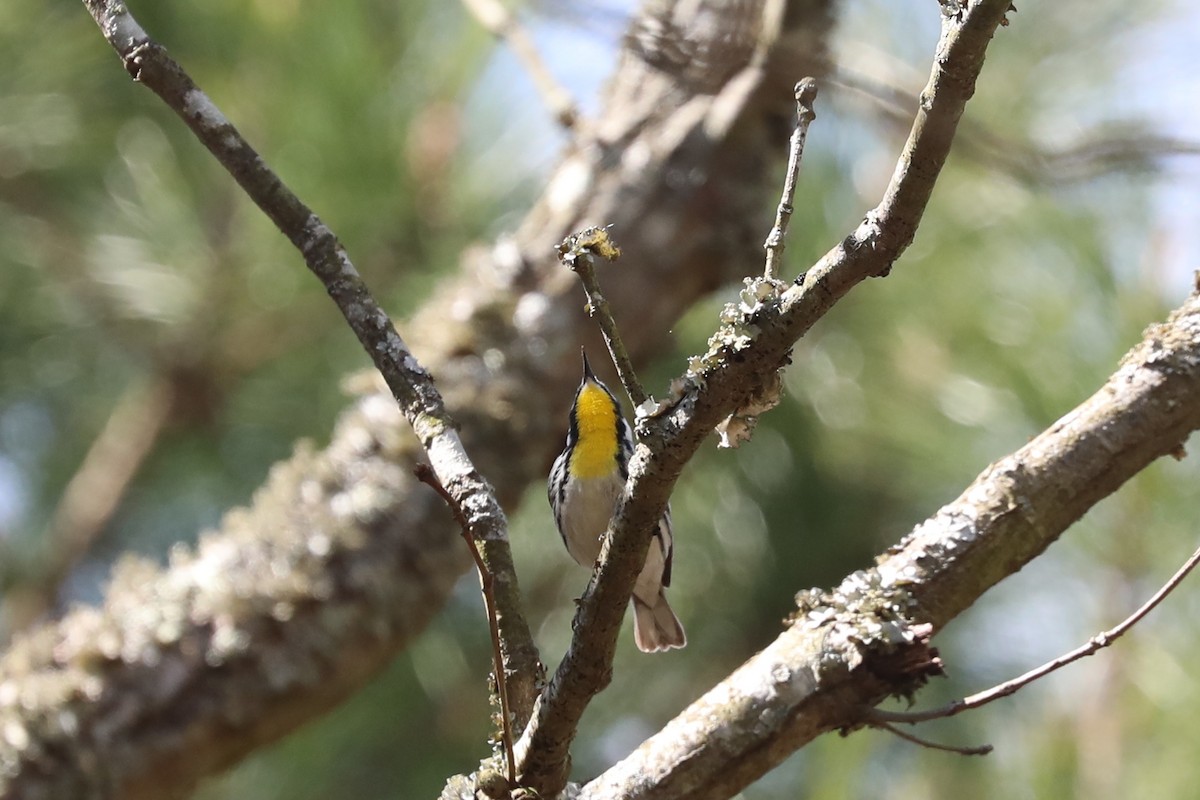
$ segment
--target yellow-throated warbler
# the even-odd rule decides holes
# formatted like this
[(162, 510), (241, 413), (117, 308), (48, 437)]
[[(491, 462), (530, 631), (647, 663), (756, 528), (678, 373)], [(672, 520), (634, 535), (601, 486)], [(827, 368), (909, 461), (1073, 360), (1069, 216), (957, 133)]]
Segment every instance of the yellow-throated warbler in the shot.
[[(580, 565), (591, 568), (598, 560), (604, 535), (627, 480), (627, 462), (633, 450), (632, 434), (615, 397), (593, 373), (584, 352), (583, 359), (584, 376), (574, 398), (565, 447), (554, 462), (548, 481), (548, 494), (559, 532), (570, 554)], [(664, 587), (670, 584), (673, 543), (669, 506), (650, 545), (645, 564), (635, 583), (632, 598), (635, 614), (635, 643), (644, 653), (685, 647), (686, 637), (681, 624), (670, 607), (664, 593)]]

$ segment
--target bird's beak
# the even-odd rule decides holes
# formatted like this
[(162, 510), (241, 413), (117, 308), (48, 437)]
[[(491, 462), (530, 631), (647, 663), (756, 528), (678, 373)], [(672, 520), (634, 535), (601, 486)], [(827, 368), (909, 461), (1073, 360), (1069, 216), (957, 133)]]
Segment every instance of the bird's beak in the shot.
[(585, 349), (581, 347), (581, 352), (585, 379), (596, 380), (595, 376), (590, 366)]

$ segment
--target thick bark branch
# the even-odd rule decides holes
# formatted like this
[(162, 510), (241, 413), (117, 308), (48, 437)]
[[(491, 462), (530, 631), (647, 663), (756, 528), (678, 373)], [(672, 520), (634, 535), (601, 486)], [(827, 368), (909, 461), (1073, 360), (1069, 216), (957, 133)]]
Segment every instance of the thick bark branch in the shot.
[[(84, 609), (17, 641), (0, 662), (0, 718), (12, 735), (0, 738), (0, 797), (177, 797), (195, 782), (314, 717), (347, 697), (410, 641), (439, 609), (470, 561), (441, 502), (410, 476), (420, 450), (390, 395), (370, 394), (344, 413), (324, 451), (301, 446), (294, 457), (277, 465), (249, 508), (235, 510), (192, 551), (180, 547), (166, 570), (133, 561), (119, 569), (100, 609)], [(575, 373), (578, 344), (592, 335), (574, 279), (554, 258), (553, 246), (589, 221), (617, 223), (626, 252), (619, 280), (605, 287), (620, 317), (640, 319), (624, 336), (635, 362), (665, 345), (661, 332), (702, 294), (742, 273), (757, 258), (763, 229), (758, 217), (778, 180), (771, 169), (785, 137), (795, 76), (821, 73), (831, 18), (827, 0), (790, 2), (782, 35), (772, 43), (760, 84), (729, 99), (728, 41), (758, 32), (747, 20), (755, 4), (721, 5), (700, 23), (657, 25), (657, 2), (636, 21), (605, 107), (594, 128), (578, 137), (517, 234), (487, 251), (467, 253), (460, 279), (444, 286), (404, 330), (413, 350), (434, 374), (481, 472), (492, 478), (502, 503), (514, 504), (530, 481), (541, 479), (560, 440)], [(697, 103), (710, 111), (711, 125), (682, 125)]]
[(1088, 510), (1155, 459), (1178, 452), (1190, 433), (1200, 428), (1200, 292), (1162, 324), (1153, 326), (1099, 391), (1020, 450), (988, 467), (959, 497), (913, 531), (870, 570), (851, 575), (831, 595), (815, 591), (798, 594), (799, 611), (783, 634), (621, 762), (583, 788), (580, 800), (715, 800), (733, 795), (821, 733), (861, 725), (864, 709), (893, 694), (908, 695), (939, 668), (927, 640), (992, 586), (1036, 557)]

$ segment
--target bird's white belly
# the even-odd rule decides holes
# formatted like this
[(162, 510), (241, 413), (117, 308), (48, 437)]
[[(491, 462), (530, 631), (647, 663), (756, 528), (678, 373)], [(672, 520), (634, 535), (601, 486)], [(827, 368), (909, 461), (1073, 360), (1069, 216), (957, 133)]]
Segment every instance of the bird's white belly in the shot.
[(616, 503), (624, 487), (619, 473), (615, 472), (610, 476), (597, 478), (577, 479), (570, 483), (564, 497), (564, 513), (560, 514), (564, 522), (563, 534), (570, 554), (581, 565), (591, 569), (599, 557), (602, 536), (606, 531)]

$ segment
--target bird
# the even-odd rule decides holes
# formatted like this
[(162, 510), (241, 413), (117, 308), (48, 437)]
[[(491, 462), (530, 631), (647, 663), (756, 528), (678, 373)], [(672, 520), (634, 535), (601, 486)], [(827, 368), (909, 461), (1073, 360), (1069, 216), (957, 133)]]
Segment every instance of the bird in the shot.
[[(599, 558), (602, 541), (628, 478), (628, 461), (634, 448), (631, 428), (623, 416), (619, 402), (606, 385), (595, 376), (583, 350), (583, 377), (573, 399), (564, 448), (554, 461), (548, 480), (548, 497), (560, 535), (571, 557), (582, 566), (592, 568)], [(672, 524), (669, 505), (659, 522), (632, 592), (635, 645), (643, 652), (659, 652), (686, 646), (685, 630), (666, 599), (664, 588), (670, 585), (673, 550)]]

